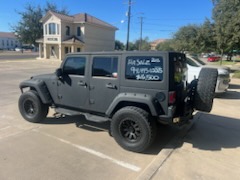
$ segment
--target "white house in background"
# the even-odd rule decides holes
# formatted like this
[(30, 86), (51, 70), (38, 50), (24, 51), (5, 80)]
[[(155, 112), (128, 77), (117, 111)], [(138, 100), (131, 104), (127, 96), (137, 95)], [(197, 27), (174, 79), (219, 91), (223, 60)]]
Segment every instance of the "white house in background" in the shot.
[(84, 13), (79, 14), (71, 16), (65, 15), (50, 11), (39, 21), (43, 23), (43, 38), (36, 41), (39, 45), (39, 58), (50, 59), (58, 59), (62, 60), (66, 54), (70, 52), (93, 51), (113, 51), (115, 44), (115, 32), (117, 28), (111, 25), (88, 14)]
[(20, 46), (20, 44), (17, 38), (14, 34), (15, 33), (7, 32), (0, 32), (0, 49), (9, 50), (15, 49), (15, 48)]

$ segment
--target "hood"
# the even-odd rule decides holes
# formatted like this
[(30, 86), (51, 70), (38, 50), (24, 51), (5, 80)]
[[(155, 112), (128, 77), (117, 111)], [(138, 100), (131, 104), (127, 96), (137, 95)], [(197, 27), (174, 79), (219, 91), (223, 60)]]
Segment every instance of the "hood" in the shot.
[(214, 68), (218, 70), (218, 74), (221, 75), (225, 75), (230, 74), (230, 68), (225, 66), (217, 66), (211, 65), (207, 65), (203, 67), (206, 68)]
[(46, 80), (51, 78), (54, 74), (55, 73), (50, 73), (52, 74), (47, 74), (32, 76), (31, 79), (35, 79)]

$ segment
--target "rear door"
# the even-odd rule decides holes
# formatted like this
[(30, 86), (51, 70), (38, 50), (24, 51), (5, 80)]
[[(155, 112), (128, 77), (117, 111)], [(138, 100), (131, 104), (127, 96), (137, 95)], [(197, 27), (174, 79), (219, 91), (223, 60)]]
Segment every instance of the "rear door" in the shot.
[(119, 91), (119, 64), (120, 56), (116, 55), (95, 55), (91, 57), (92, 69), (91, 67), (90, 86), (89, 85), (90, 93), (90, 97), (89, 101), (90, 105), (90, 109), (93, 111), (101, 113), (105, 113), (109, 106), (112, 102), (114, 98), (118, 95)]

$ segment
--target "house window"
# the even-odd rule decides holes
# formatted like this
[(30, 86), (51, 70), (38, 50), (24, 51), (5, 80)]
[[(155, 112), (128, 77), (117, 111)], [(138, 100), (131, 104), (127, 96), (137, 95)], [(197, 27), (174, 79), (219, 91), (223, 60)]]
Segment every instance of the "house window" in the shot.
[(81, 48), (77, 48), (77, 52), (81, 52)]
[(56, 34), (56, 27), (55, 23), (49, 23), (49, 34)]
[(9, 46), (9, 41), (7, 39), (7, 46)]
[(4, 46), (4, 40), (2, 40), (2, 46)]
[(77, 36), (81, 36), (81, 28), (79, 27), (77, 27)]
[(70, 27), (68, 26), (66, 26), (66, 35), (69, 36), (70, 36)]
[(93, 59), (92, 76), (109, 77), (113, 78), (117, 78), (118, 64), (118, 58), (114, 57), (94, 57)]
[(11, 41), (11, 46), (13, 46), (13, 41)]

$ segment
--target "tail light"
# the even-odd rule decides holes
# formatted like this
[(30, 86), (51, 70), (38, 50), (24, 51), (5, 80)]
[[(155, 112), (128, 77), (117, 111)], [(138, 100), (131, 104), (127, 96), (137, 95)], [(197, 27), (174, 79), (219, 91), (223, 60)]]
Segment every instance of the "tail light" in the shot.
[(168, 97), (169, 101), (168, 103), (170, 104), (174, 104), (176, 101), (176, 92), (174, 91), (170, 91), (169, 94), (169, 99)]

